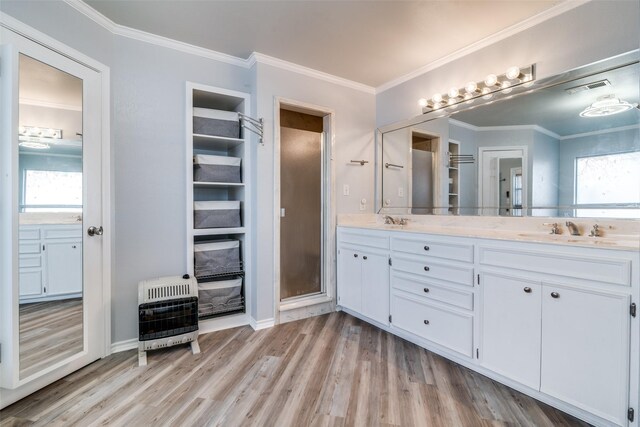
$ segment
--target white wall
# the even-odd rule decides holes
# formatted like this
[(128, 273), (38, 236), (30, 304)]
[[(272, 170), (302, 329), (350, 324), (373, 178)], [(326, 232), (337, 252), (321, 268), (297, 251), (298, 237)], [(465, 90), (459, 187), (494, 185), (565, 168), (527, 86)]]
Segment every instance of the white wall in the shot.
[(509, 66), (536, 64), (538, 78), (548, 77), (619, 54), (638, 49), (640, 37), (640, 1), (592, 1), (496, 43), (378, 94), (376, 98), (376, 122), (379, 127), (421, 114), (416, 100), (440, 92), (444, 93), (451, 86), (460, 87), (470, 80), (477, 81), (483, 79), (487, 74), (504, 72)]
[[(265, 146), (256, 146), (254, 194), (256, 255), (254, 261), (255, 295), (258, 303), (252, 316), (258, 321), (274, 318), (274, 137), (275, 126), (274, 119), (274, 104), (276, 96), (335, 110), (335, 143), (333, 157), (335, 167), (336, 213), (359, 213), (359, 200), (367, 198), (367, 212), (373, 212), (374, 152), (375, 100), (374, 95), (260, 63), (256, 65), (257, 81), (257, 101), (256, 114), (265, 120)], [(365, 166), (348, 164), (352, 160), (369, 160)], [(343, 184), (350, 185), (350, 196), (342, 196)]]

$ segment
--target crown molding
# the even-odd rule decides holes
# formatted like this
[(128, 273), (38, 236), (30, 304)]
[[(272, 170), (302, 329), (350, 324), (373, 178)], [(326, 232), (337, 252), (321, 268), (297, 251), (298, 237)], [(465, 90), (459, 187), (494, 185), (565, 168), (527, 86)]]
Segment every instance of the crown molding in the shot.
[(375, 88), (353, 81), (263, 54), (254, 51), (247, 59), (241, 58), (179, 41), (117, 24), (81, 0), (64, 0), (67, 4), (110, 32), (117, 35), (198, 56), (203, 57), (243, 68), (250, 69), (257, 63), (267, 64), (275, 67), (339, 85), (361, 91), (366, 93), (375, 94)]
[(537, 125), (516, 125), (494, 126), (476, 126), (468, 123), (453, 119), (449, 119), (449, 123), (452, 125), (468, 129), (476, 132), (481, 131), (508, 131), (531, 130), (544, 134), (558, 140), (565, 138), (541, 126)]
[(375, 94), (375, 88), (370, 86), (320, 71), (303, 66), (263, 54), (257, 52), (253, 52), (247, 61), (248, 66), (250, 67), (257, 63), (268, 65), (314, 78), (360, 91), (371, 94)]
[(593, 0), (568, 0), (543, 11), (533, 16), (488, 36), (480, 40), (443, 57), (429, 63), (413, 71), (376, 87), (376, 93), (378, 94), (413, 79), (442, 66), (507, 38), (557, 16)]
[(78, 112), (82, 111), (82, 106), (73, 105), (56, 103), (39, 100), (24, 98), (20, 98), (19, 101), (20, 104), (25, 105), (40, 107), (58, 109), (74, 111), (78, 111)]
[(577, 134), (568, 135), (560, 137), (560, 140), (566, 140), (579, 138), (610, 133), (619, 132), (629, 130), (640, 129), (640, 124), (633, 125), (623, 126), (615, 128), (605, 129), (594, 131)]

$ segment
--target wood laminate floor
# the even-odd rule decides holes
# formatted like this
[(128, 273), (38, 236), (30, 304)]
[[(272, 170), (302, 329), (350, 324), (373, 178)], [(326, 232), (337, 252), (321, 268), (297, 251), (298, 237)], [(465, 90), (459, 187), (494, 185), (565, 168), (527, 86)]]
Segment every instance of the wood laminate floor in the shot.
[(25, 378), (42, 369), (82, 351), (83, 347), (83, 298), (73, 298), (61, 300), (21, 304), (19, 309), (20, 377)]
[(186, 345), (148, 353), (148, 366), (139, 369), (135, 350), (115, 354), (96, 362), (1, 411), (0, 425), (82, 426), (99, 425), (145, 426), (149, 425), (202, 426), (206, 425), (239, 426), (580, 426), (587, 425), (572, 417), (410, 343), (343, 313), (333, 313), (258, 331), (243, 327), (200, 336), (201, 354), (193, 356)]

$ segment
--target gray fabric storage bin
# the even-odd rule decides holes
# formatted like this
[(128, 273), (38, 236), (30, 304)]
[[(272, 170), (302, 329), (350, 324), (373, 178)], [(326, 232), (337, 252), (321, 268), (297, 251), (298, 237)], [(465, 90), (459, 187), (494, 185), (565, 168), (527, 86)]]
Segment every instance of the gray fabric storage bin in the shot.
[(234, 112), (203, 108), (193, 108), (193, 133), (212, 136), (216, 136), (232, 138), (240, 138), (240, 123), (238, 113)]
[(200, 317), (214, 314), (239, 310), (244, 308), (244, 300), (242, 294), (242, 277), (220, 281), (201, 283), (198, 286), (198, 313)]
[(214, 182), (237, 183), (241, 183), (241, 159), (236, 157), (205, 155), (199, 154), (194, 156), (193, 162), (194, 174), (194, 182)]
[(194, 250), (195, 272), (196, 277), (210, 276), (216, 274), (235, 272), (241, 271), (240, 256), (240, 242), (236, 240), (223, 240), (218, 242), (198, 243), (194, 245)]
[(241, 226), (240, 209), (240, 201), (200, 201), (194, 203), (194, 228), (198, 229), (209, 228), (232, 228)]

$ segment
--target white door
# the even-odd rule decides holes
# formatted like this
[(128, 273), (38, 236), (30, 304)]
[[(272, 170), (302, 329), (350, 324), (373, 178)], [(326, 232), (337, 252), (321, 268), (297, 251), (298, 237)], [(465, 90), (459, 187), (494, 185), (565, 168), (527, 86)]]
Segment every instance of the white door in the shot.
[[(105, 355), (105, 311), (103, 301), (103, 238), (97, 235), (89, 237), (86, 232), (88, 227), (102, 225), (102, 74), (91, 68), (0, 26), (2, 44), (1, 75), (2, 95), (2, 171), (11, 178), (3, 182), (2, 227), (9, 237), (3, 247), (3, 277), (0, 302), (2, 314), (0, 330), (3, 350), (1, 385), (4, 405), (24, 396)], [(63, 263), (77, 262), (81, 277), (70, 277), (69, 285), (82, 294), (73, 301), (75, 317), (73, 328), (80, 335), (72, 340), (78, 349), (70, 352), (59, 339), (47, 341), (47, 334), (42, 334), (41, 348), (50, 349), (46, 360), (33, 360), (33, 354), (26, 354), (19, 349), (25, 338), (20, 329), (23, 313), (28, 312), (19, 301), (20, 277), (18, 273), (18, 228), (21, 223), (39, 224), (43, 220), (78, 224), (79, 219), (84, 229), (82, 242), (53, 256)], [(65, 265), (54, 265), (50, 258), (48, 267), (56, 277), (65, 277)], [(56, 162), (63, 157), (68, 165), (74, 162), (75, 168), (45, 167), (41, 164)], [(66, 292), (72, 289), (64, 285), (59, 291)], [(68, 338), (66, 333), (57, 333), (58, 337)]]
[(523, 205), (527, 204), (526, 199), (528, 191), (526, 183), (527, 181), (527, 158), (526, 147), (480, 147), (479, 152), (478, 185), (478, 203), (481, 215), (495, 216), (499, 215), (500, 199), (500, 159), (511, 159), (522, 158), (522, 177), (523, 187), (522, 191), (523, 201)]
[(361, 254), (352, 248), (340, 247), (338, 257), (338, 289), (339, 305), (353, 310), (360, 313), (362, 303), (362, 271)]
[(387, 256), (373, 253), (362, 252), (362, 298), (361, 313), (371, 319), (384, 324), (388, 324), (389, 310), (389, 264)]
[(617, 295), (588, 290), (577, 290), (559, 286), (543, 285), (542, 310), (542, 352), (541, 391), (602, 417), (617, 425), (626, 425), (626, 414), (628, 405), (630, 320), (628, 295)]
[(539, 391), (540, 383), (541, 295), (542, 288), (539, 283), (492, 274), (484, 273), (481, 287), (482, 331), (481, 362), (483, 366), (497, 373), (513, 379), (534, 389)]

